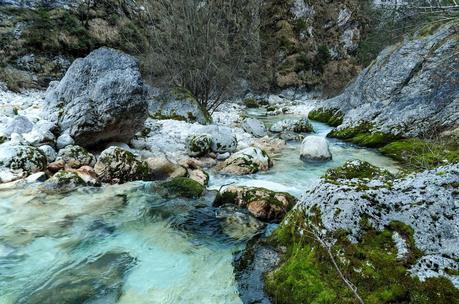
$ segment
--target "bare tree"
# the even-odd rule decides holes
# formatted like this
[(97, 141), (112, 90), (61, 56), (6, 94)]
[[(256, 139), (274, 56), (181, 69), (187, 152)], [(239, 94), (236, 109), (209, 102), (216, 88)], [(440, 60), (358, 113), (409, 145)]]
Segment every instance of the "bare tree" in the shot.
[(144, 6), (151, 21), (152, 40), (149, 55), (152, 77), (167, 87), (174, 86), (184, 88), (191, 92), (201, 105), (211, 112), (222, 103), (241, 78), (246, 78), (251, 72), (249, 68), (257, 59), (258, 47), (258, 39), (257, 35), (258, 19), (256, 13), (259, 0), (144, 0)]

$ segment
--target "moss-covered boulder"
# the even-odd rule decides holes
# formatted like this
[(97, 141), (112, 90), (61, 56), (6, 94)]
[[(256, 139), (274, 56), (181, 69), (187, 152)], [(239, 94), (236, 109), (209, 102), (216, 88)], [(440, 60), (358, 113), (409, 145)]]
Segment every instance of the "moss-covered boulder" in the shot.
[(50, 194), (64, 193), (72, 191), (79, 187), (86, 185), (86, 182), (81, 178), (77, 172), (60, 171), (55, 174), (49, 179), (47, 180), (39, 187), (40, 191)]
[(193, 157), (197, 156), (201, 156), (205, 155), (211, 151), (212, 141), (212, 136), (208, 134), (202, 134), (200, 135), (194, 135), (187, 138), (187, 147), (188, 155)]
[(247, 208), (250, 214), (251, 214), (258, 219), (267, 222), (280, 222), (284, 216), (296, 203), (296, 199), (288, 193), (279, 193), (263, 188), (257, 188), (232, 186), (224, 189), (218, 194), (214, 203), (215, 206), (220, 206), (228, 204), (233, 204), (243, 208)]
[(73, 168), (79, 168), (83, 166), (94, 166), (96, 162), (95, 156), (82, 147), (75, 145), (70, 145), (58, 151), (56, 161), (62, 160), (66, 166)]
[(204, 193), (205, 189), (203, 185), (196, 181), (190, 178), (184, 177), (177, 177), (169, 181), (163, 183), (159, 185), (159, 191), (162, 196), (167, 197), (173, 197), (194, 198), (198, 198)]
[(112, 146), (102, 152), (94, 168), (101, 182), (110, 183), (121, 183), (138, 180), (151, 180), (152, 178), (150, 169), (145, 161), (136, 158), (134, 154), (119, 147)]
[(188, 176), (191, 179), (198, 182), (199, 183), (204, 186), (207, 186), (209, 182), (209, 177), (208, 173), (201, 169), (195, 168), (197, 169), (189, 169), (187, 170)]
[(7, 143), (0, 145), (0, 167), (4, 167), (8, 168), (12, 170), (21, 170), (27, 174), (29, 174), (45, 170), (47, 165), (47, 158), (40, 150), (35, 147), (31, 146), (15, 145), (11, 145)]
[(388, 171), (384, 170), (372, 165), (366, 161), (356, 160), (352, 160), (347, 162), (342, 166), (337, 168), (329, 169), (325, 174), (324, 178), (331, 181), (341, 179), (362, 179), (385, 178), (389, 178), (394, 177)]
[(385, 133), (374, 129), (373, 125), (368, 122), (363, 122), (358, 125), (349, 127), (340, 127), (333, 130), (327, 135), (328, 137), (341, 139), (359, 145), (375, 148), (381, 147), (401, 138), (397, 135), (389, 133)]
[(238, 175), (242, 175), (251, 174), (261, 171), (267, 171), (273, 166), (273, 162), (267, 153), (259, 148), (255, 147), (249, 147), (234, 154), (229, 158), (222, 164), (220, 166), (220, 172), (228, 174)]
[(342, 125), (344, 115), (343, 114), (339, 109), (329, 108), (319, 108), (309, 112), (308, 117), (309, 119), (325, 123), (331, 126), (338, 127), (341, 123)]

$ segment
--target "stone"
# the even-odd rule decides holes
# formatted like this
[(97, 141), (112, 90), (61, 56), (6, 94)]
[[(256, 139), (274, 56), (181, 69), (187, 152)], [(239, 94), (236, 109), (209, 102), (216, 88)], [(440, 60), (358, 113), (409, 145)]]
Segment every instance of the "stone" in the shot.
[(152, 179), (155, 180), (163, 180), (178, 177), (183, 177), (187, 175), (187, 170), (183, 166), (174, 163), (170, 161), (164, 156), (155, 157), (149, 158), (145, 160), (150, 170)]
[(27, 117), (18, 115), (8, 121), (5, 128), (2, 131), (1, 137), (2, 136), (9, 137), (14, 133), (21, 134), (30, 132), (33, 128), (33, 125)]
[(26, 173), (29, 174), (37, 172), (42, 171), (46, 168), (47, 164), (47, 160), (45, 155), (38, 149), (34, 147), (30, 146), (16, 145), (6, 144), (2, 144), (0, 147), (0, 167), (4, 167), (8, 168), (12, 170), (22, 170)]
[(211, 151), (212, 141), (212, 136), (208, 134), (203, 134), (199, 135), (194, 135), (188, 138), (187, 141), (187, 147), (188, 155), (194, 157), (199, 156), (203, 156), (207, 154)]
[(41, 185), (40, 184), (39, 191), (49, 194), (57, 194), (70, 192), (82, 186), (86, 185), (85, 181), (75, 172), (65, 171), (59, 171)]
[(308, 119), (306, 118), (302, 118), (300, 119), (287, 119), (277, 122), (271, 126), (270, 131), (274, 133), (279, 133), (289, 131), (289, 132), (304, 133), (309, 133), (314, 131), (312, 126)]
[(98, 179), (97, 174), (93, 168), (89, 166), (83, 166), (77, 169), (67, 169), (67, 171), (76, 173), (87, 185), (97, 186), (101, 185)]
[(216, 159), (220, 161), (222, 161), (228, 159), (231, 155), (231, 153), (227, 152), (225, 153), (219, 153), (216, 155)]
[(211, 125), (205, 129), (207, 133), (211, 135), (212, 139), (211, 150), (216, 153), (224, 153), (228, 152), (232, 153), (232, 152), (236, 151), (238, 142), (235, 135), (229, 127), (219, 126), (215, 125)]
[(56, 160), (58, 161), (60, 160), (64, 161), (65, 165), (71, 168), (78, 168), (84, 166), (94, 166), (96, 161), (95, 156), (82, 147), (74, 145), (71, 145), (59, 150)]
[(121, 148), (112, 146), (103, 151), (100, 155), (94, 168), (101, 182), (114, 184), (117, 183), (122, 183), (139, 180), (145, 180), (147, 181), (152, 179), (150, 169), (145, 161), (137, 159), (132, 153)]
[(247, 118), (242, 121), (241, 126), (245, 131), (251, 134), (256, 137), (263, 137), (267, 135), (267, 131), (265, 126), (262, 122), (257, 119), (253, 118)]
[(158, 119), (170, 119), (181, 120), (189, 122), (197, 122), (201, 124), (209, 124), (212, 120), (207, 110), (202, 107), (191, 93), (183, 89), (176, 88), (167, 92), (158, 94), (155, 92), (149, 96), (148, 104), (149, 111), (151, 116)]
[(65, 167), (65, 162), (61, 159), (62, 160), (55, 161), (51, 163), (48, 164), (47, 168), (50, 172), (54, 173), (64, 169)]
[(158, 192), (164, 197), (179, 197), (193, 199), (201, 197), (205, 190), (204, 186), (198, 182), (190, 178), (184, 177), (177, 177), (169, 181), (165, 182), (159, 185)]
[(62, 133), (67, 133), (74, 139), (76, 144), (85, 147), (105, 142), (115, 141), (126, 142), (130, 140), (136, 132), (142, 129), (148, 114), (147, 104), (145, 100), (145, 93), (138, 63), (134, 58), (119, 51), (107, 48), (101, 48), (94, 51), (84, 58), (75, 60), (63, 78), (58, 84), (54, 83), (48, 88), (46, 99), (47, 107), (45, 111), (47, 116), (57, 123)]
[(51, 163), (55, 161), (57, 156), (57, 154), (53, 147), (52, 147), (49, 145), (43, 145), (37, 148), (46, 156), (48, 164), (49, 163)]
[(229, 204), (233, 204), (246, 209), (256, 218), (264, 222), (277, 223), (281, 221), (285, 215), (296, 203), (296, 199), (288, 193), (279, 193), (263, 188), (258, 188), (235, 186), (229, 186), (220, 192), (215, 201), (213, 206), (221, 206)]
[(58, 137), (56, 141), (56, 145), (58, 149), (62, 149), (70, 145), (74, 145), (75, 143), (75, 142), (72, 137), (68, 134), (64, 133)]
[(311, 160), (314, 161), (322, 161), (331, 160), (332, 157), (327, 139), (319, 136), (307, 136), (303, 141), (301, 145), (300, 158), (305, 161)]
[(249, 147), (234, 154), (221, 165), (220, 172), (228, 174), (241, 175), (252, 174), (261, 171), (266, 171), (274, 165), (271, 159), (268, 154), (259, 148), (255, 147)]
[(204, 170), (200, 169), (189, 169), (187, 173), (188, 173), (188, 178), (189, 178), (197, 182), (203, 186), (207, 186), (209, 182), (209, 176)]

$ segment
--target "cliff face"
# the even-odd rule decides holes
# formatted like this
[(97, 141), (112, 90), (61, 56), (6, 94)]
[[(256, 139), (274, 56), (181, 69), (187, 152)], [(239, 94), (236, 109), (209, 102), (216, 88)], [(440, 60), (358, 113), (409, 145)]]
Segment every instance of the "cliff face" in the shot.
[(418, 34), (397, 45), (385, 49), (371, 65), (362, 72), (343, 94), (325, 102), (325, 107), (336, 109), (344, 115), (343, 124), (333, 133), (338, 137), (347, 136), (354, 132), (386, 134), (397, 137), (425, 137), (447, 131), (458, 133), (459, 127), (459, 97), (458, 82), (459, 60), (457, 52), (459, 45), (457, 24), (450, 24), (430, 33)]
[[(91, 6), (78, 1), (58, 0), (0, 0), (0, 69), (0, 79), (12, 89), (46, 87), (50, 80), (60, 79), (70, 64), (75, 58), (84, 56), (98, 47), (105, 46), (116, 48), (139, 57), (146, 54), (148, 43), (148, 28), (142, 7), (131, 0), (116, 1), (110, 0), (95, 1)], [(260, 32), (252, 38), (260, 40), (261, 67), (254, 69), (261, 72), (261, 77), (256, 77), (252, 87), (267, 89), (279, 89), (296, 86), (318, 89), (323, 89), (328, 94), (333, 94), (341, 90), (360, 70), (355, 55), (360, 41), (365, 34), (365, 20), (358, 0), (335, 1), (303, 0), (292, 0), (286, 1), (268, 0), (259, 2), (259, 7), (255, 8), (253, 14), (260, 24)]]
[(55, 0), (43, 1), (22, 1), (2, 0), (0, 4), (0, 81), (4, 81), (11, 90), (18, 90), (25, 88), (41, 88), (46, 87), (50, 81), (60, 79), (75, 58), (83, 57), (93, 50), (102, 46), (109, 46), (136, 55), (144, 52), (147, 44), (146, 29), (141, 26), (143, 21), (140, 10), (130, 1), (123, 1), (116, 5), (110, 0), (95, 1), (92, 5), (79, 5), (78, 1)]
[(265, 77), (269, 78), (273, 87), (283, 88), (293, 86), (304, 86), (310, 88), (323, 88), (324, 93), (331, 95), (340, 91), (360, 70), (355, 55), (361, 39), (365, 36), (367, 20), (362, 12), (361, 1), (351, 0), (339, 1), (299, 0), (281, 1), (271, 0), (263, 2), (262, 11), (262, 20), (261, 39), (263, 46), (263, 57), (265, 61)]

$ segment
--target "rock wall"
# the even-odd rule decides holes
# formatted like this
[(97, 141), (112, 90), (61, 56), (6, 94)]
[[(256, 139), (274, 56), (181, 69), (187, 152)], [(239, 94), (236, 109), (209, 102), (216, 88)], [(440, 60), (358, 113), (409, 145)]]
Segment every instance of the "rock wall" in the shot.
[(457, 52), (459, 45), (457, 25), (451, 24), (442, 27), (432, 33), (419, 34), (407, 39), (402, 43), (386, 48), (371, 65), (362, 72), (343, 94), (332, 99), (325, 101), (322, 106), (332, 109), (338, 109), (344, 116), (343, 124), (338, 127), (338, 131), (348, 130), (364, 125), (371, 126), (368, 131), (372, 133), (379, 132), (385, 134), (391, 134), (397, 137), (422, 137), (438, 134), (444, 131), (459, 130), (459, 59)]

